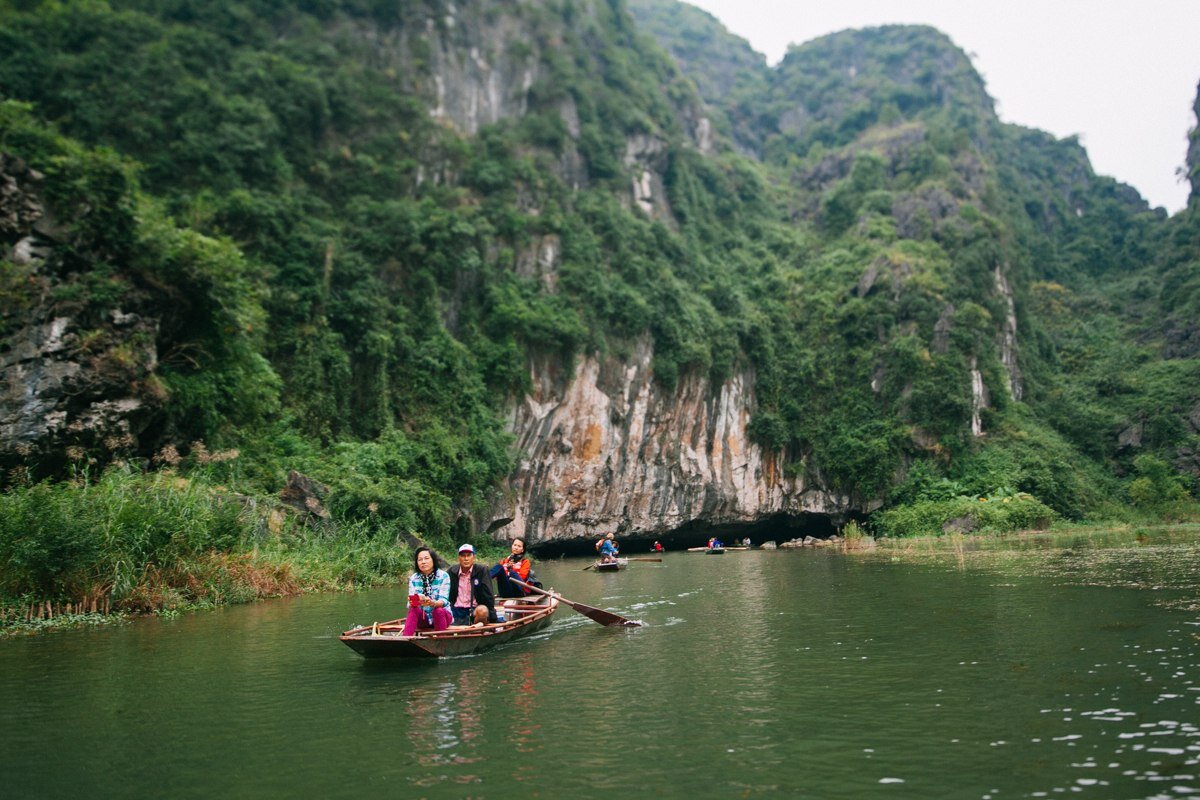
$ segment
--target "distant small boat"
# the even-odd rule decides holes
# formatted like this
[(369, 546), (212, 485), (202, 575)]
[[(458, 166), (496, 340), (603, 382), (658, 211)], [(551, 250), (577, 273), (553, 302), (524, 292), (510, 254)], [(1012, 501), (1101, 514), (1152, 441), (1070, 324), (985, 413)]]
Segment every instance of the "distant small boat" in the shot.
[(688, 548), (688, 552), (692, 552), (708, 554), (724, 554), (726, 548), (722, 546), (720, 547), (711, 547), (704, 546), (700, 547)]
[(558, 597), (543, 597), (536, 601), (520, 600), (507, 600), (500, 608), (505, 614), (505, 621), (474, 627), (462, 627), (454, 626), (442, 631), (423, 630), (410, 637), (401, 636), (404, 619), (354, 628), (343, 633), (339, 639), (365, 658), (439, 658), (469, 654), (484, 650), (534, 632), (548, 625), (558, 605)]

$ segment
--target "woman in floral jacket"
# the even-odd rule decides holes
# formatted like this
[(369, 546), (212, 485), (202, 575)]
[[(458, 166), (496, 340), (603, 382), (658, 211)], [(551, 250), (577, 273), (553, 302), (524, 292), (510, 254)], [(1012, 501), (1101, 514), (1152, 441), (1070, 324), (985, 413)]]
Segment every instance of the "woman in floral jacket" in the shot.
[(446, 630), (454, 619), (449, 608), (450, 578), (446, 571), (437, 569), (434, 553), (427, 547), (419, 547), (414, 554), (415, 571), (409, 578), (409, 608), (402, 635), (411, 636), (418, 630)]

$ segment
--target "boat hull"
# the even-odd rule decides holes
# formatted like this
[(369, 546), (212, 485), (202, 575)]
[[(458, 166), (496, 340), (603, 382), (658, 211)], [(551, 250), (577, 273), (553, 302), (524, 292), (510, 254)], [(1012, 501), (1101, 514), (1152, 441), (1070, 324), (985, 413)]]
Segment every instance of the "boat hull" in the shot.
[(352, 629), (339, 636), (341, 641), (365, 658), (433, 659), (472, 654), (486, 650), (540, 630), (549, 625), (558, 605), (557, 598), (548, 598), (546, 603), (502, 607), (505, 612), (515, 617), (504, 622), (487, 624), (481, 627), (452, 627), (444, 631), (423, 631), (411, 637), (400, 636), (403, 620)]

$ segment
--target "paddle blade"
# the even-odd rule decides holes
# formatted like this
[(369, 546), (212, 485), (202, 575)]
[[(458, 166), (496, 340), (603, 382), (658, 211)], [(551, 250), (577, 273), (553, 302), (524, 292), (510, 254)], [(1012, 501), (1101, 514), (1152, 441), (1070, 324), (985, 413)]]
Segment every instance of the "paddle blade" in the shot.
[(565, 603), (581, 614), (604, 626), (621, 626), (636, 627), (641, 625), (641, 623), (607, 611), (563, 598), (558, 594), (559, 601)]
[(570, 600), (554, 592), (549, 592), (514, 578), (510, 578), (511, 582), (543, 595), (556, 598), (561, 602), (566, 604), (579, 613), (604, 626), (620, 626), (635, 627), (642, 626), (640, 622), (628, 619), (620, 615)]

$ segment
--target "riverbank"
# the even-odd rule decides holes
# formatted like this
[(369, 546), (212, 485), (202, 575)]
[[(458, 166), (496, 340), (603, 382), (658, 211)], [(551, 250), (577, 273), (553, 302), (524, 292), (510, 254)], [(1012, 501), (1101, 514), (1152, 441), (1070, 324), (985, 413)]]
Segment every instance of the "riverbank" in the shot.
[[(266, 599), (318, 592), (342, 592), (403, 582), (411, 570), (411, 549), (421, 540), (392, 520), (370, 513), (366, 516), (314, 514), (282, 507), (277, 496), (239, 493), (197, 475), (187, 477), (168, 470), (146, 473), (110, 469), (97, 478), (14, 487), (0, 494), (0, 637), (85, 625), (108, 624), (148, 613), (167, 616)], [(1172, 509), (1173, 521), (1154, 520), (1143, 514), (1109, 522), (1066, 523), (1059, 519), (1045, 527), (1044, 506), (1025, 496), (961, 499), (974, 520), (991, 523), (1035, 519), (1040, 527), (1006, 532), (985, 526), (966, 532), (959, 526), (939, 535), (878, 537), (875, 546), (895, 553), (984, 547), (1022, 537), (1124, 536), (1135, 541), (1140, 532), (1169, 528), (1185, 536), (1200, 536), (1200, 516), (1194, 503)], [(444, 533), (422, 536), (450, 564), (457, 544)], [(482, 562), (495, 563), (508, 549), (487, 541), (475, 543)], [(846, 550), (859, 548), (868, 531), (853, 523), (844, 528)], [(918, 509), (921, 520), (938, 520), (929, 509)]]
[[(140, 473), (107, 471), (96, 479), (12, 488), (0, 495), (0, 637), (81, 625), (104, 624), (144, 614), (171, 615), (260, 600), (315, 592), (348, 591), (404, 581), (411, 570), (412, 534), (378, 519), (335, 519), (288, 511), (273, 497), (232, 493), (222, 486), (168, 472)], [(433, 538), (430, 545), (453, 560), (454, 543)], [(481, 557), (492, 555), (483, 547)]]
[(83, 597), (61, 591), (46, 599), (46, 595), (29, 592), (19, 596), (5, 596), (0, 603), (0, 637), (33, 633), (83, 625), (108, 624), (143, 615), (176, 616), (180, 614), (263, 600), (317, 592), (350, 591), (397, 582), (407, 560), (405, 549), (391, 544), (344, 541), (279, 543), (264, 550), (226, 553), (206, 552), (168, 562), (159, 559), (145, 565), (125, 592), (118, 594), (111, 585), (90, 584)]
[(1029, 529), (1016, 531), (966, 534), (955, 532), (934, 536), (886, 537), (875, 539), (875, 549), (896, 557), (1007, 550), (1050, 550), (1077, 551), (1081, 549), (1113, 549), (1150, 544), (1179, 544), (1200, 542), (1200, 521), (1110, 522), (1093, 522), (1059, 523), (1048, 529)]
[[(121, 623), (142, 616), (176, 617), (182, 614), (270, 599), (322, 592), (348, 592), (403, 583), (412, 570), (410, 546), (372, 538), (362, 539), (349, 532), (331, 539), (276, 541), (251, 551), (228, 553), (203, 553), (194, 558), (180, 559), (169, 567), (149, 564), (125, 596), (101, 595), (95, 606), (62, 593), (52, 600), (29, 593), (0, 598), (0, 637), (35, 634), (67, 628)], [(495, 561), (508, 551), (479, 549), (481, 560)], [(453, 553), (454, 545), (432, 543), (435, 553)], [(93, 588), (93, 599), (100, 593)]]

